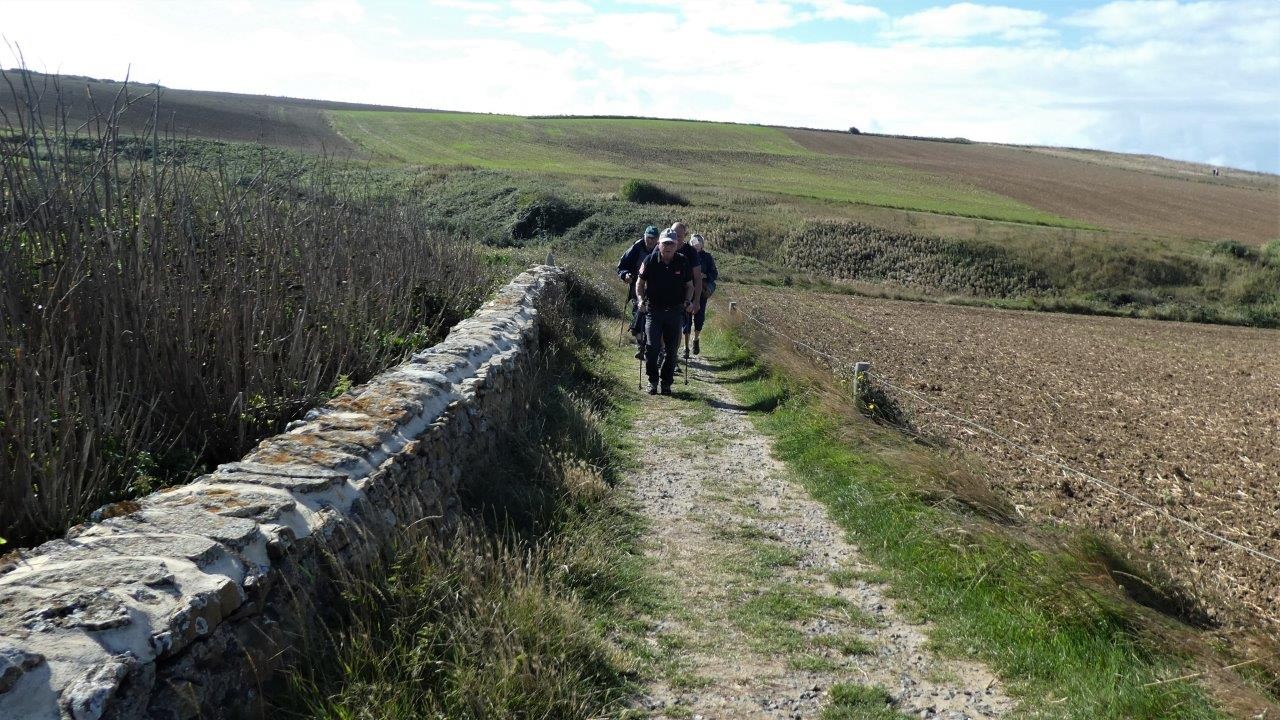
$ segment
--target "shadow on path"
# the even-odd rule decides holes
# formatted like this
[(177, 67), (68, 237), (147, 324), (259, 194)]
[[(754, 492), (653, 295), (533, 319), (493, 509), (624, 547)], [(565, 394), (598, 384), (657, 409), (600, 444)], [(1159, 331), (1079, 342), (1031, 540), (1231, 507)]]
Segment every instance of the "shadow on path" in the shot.
[(769, 412), (775, 409), (780, 402), (780, 398), (776, 396), (772, 396), (762, 399), (750, 405), (744, 405), (734, 402), (725, 401), (717, 399), (708, 399), (707, 404), (712, 408), (724, 410), (732, 412)]
[(725, 371), (748, 367), (746, 361), (722, 362), (690, 360), (690, 369), (703, 371), (703, 375), (699, 379), (703, 382), (716, 385), (732, 385), (761, 379), (767, 375), (767, 369), (758, 365), (745, 372), (737, 374), (729, 374)]

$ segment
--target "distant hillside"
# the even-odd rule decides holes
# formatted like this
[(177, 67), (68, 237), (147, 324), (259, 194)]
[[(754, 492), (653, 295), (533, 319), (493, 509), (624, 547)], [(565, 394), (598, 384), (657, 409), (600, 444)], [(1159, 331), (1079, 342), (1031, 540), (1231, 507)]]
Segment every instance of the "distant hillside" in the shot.
[(814, 152), (900, 166), (948, 177), (1025, 203), (1044, 211), (1103, 227), (1149, 233), (1215, 239), (1226, 238), (1259, 244), (1280, 236), (1280, 176), (1234, 170), (1214, 177), (1211, 167), (1153, 157), (1096, 151), (986, 144), (932, 143), (902, 139), (805, 130), (787, 130), (787, 135)]
[[(460, 113), (228, 93), (165, 89), (138, 85), (129, 87), (132, 98), (160, 90), (160, 124), (180, 136), (254, 142), (312, 152), (424, 165), (463, 165), (499, 170), (615, 179), (639, 177), (687, 185), (767, 193), (804, 199), (1054, 227), (1119, 230), (1147, 235), (1238, 241), (1258, 245), (1280, 236), (1280, 176), (1231, 170), (1215, 177), (1210, 166), (1146, 156), (1077, 149), (931, 141), (900, 137), (740, 124), (615, 117), (529, 117)], [(102, 107), (122, 90), (119, 82), (66, 76), (58, 77), (72, 120), (90, 117), (89, 97)], [(156, 107), (149, 98), (132, 106), (125, 118), (125, 128), (137, 130), (148, 124)], [(29, 74), (47, 105), (53, 96), (53, 76)], [(12, 108), (15, 98), (0, 91), (0, 108)], [(17, 85), (18, 72), (5, 70), (4, 77)]]
[[(410, 109), (281, 97), (173, 89), (147, 84), (129, 83), (128, 98), (134, 102), (124, 116), (122, 125), (128, 130), (137, 131), (150, 124), (157, 110), (154, 98), (158, 93), (161, 100), (157, 117), (161, 128), (179, 136), (259, 143), (313, 152), (327, 152), (341, 156), (359, 154), (358, 147), (334, 131), (327, 112), (337, 110), (380, 109), (415, 112)], [(123, 82), (75, 76), (57, 76), (28, 72), (29, 83), (46, 111), (51, 110), (59, 93), (65, 104), (68, 117), (72, 122), (83, 122), (94, 114), (92, 108), (107, 109), (117, 97), (123, 98)], [(0, 109), (11, 112), (17, 100), (25, 103), (27, 95), (20, 70), (2, 70), (0, 74)]]
[(466, 165), (492, 169), (617, 178), (639, 177), (699, 186), (733, 188), (791, 196), (1041, 225), (1078, 227), (1086, 224), (1042, 211), (1026, 203), (975, 186), (895, 164), (861, 160), (809, 151), (775, 127), (736, 124), (644, 119), (539, 119), (511, 116), (450, 113), (410, 113), (375, 111), (336, 111), (332, 113), (337, 130), (377, 157), (418, 164)]

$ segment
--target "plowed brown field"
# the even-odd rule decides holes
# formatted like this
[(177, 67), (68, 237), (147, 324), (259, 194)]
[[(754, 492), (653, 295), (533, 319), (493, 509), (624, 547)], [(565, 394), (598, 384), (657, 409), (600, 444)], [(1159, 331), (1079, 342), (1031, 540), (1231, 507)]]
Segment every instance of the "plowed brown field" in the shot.
[(1258, 244), (1280, 236), (1280, 177), (1259, 174), (1213, 177), (1206, 165), (1202, 177), (1194, 179), (1154, 166), (1141, 170), (1106, 162), (1086, 160), (1067, 152), (1052, 153), (1010, 146), (937, 142), (831, 132), (789, 129), (785, 131), (792, 139), (812, 151), (911, 168), (952, 178), (1014, 199), (1047, 212), (1113, 229), (1208, 239), (1231, 239)]
[[(761, 320), (848, 363), (871, 360), (873, 374), (919, 393), (942, 408), (972, 419), (1025, 446), (1135, 494), (1175, 516), (1276, 557), (1280, 557), (1280, 332), (1207, 325), (1011, 311), (811, 293), (766, 287), (730, 285), (721, 294)], [(1005, 488), (1019, 513), (1032, 520), (1055, 519), (1114, 533), (1200, 596), (1209, 612), (1224, 618), (1280, 625), (1280, 566), (1199, 534), (1138, 503), (1047, 465), (904, 394), (895, 395), (923, 433), (943, 436), (987, 465), (994, 485)]]

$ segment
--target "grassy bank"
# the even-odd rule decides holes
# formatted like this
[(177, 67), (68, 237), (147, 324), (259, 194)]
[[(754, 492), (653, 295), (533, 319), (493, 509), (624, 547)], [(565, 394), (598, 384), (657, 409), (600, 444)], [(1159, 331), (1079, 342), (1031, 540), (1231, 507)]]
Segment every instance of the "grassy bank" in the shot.
[(795, 271), (797, 275), (853, 283), (871, 293), (942, 298), (949, 301), (1011, 308), (1272, 327), (1280, 327), (1280, 265), (1268, 253), (1233, 242), (1216, 243), (1108, 242), (1093, 238), (1006, 239), (998, 242), (920, 235), (847, 222), (809, 221), (789, 232), (771, 253), (752, 252), (756, 257)]
[(340, 133), (375, 156), (416, 164), (468, 165), (487, 169), (580, 175), (624, 179), (639, 174), (671, 181), (779, 193), (786, 195), (1037, 224), (1077, 227), (1085, 224), (1058, 217), (1003, 196), (945, 178), (897, 166), (823, 155), (809, 151), (776, 128), (718, 123), (630, 119), (562, 119), (473, 114), (342, 111), (331, 113)]
[(576, 718), (620, 715), (637, 679), (655, 655), (639, 642), (641, 616), (664, 596), (651, 582), (636, 542), (644, 521), (621, 504), (611, 488), (633, 451), (626, 434), (631, 411), (610, 368), (594, 318), (585, 315), (574, 325), (561, 317), (544, 336), (557, 337), (555, 350), (544, 358), (543, 393), (524, 427), (512, 432), (509, 455), (487, 473), (470, 479), (460, 524), (443, 542), (434, 537), (408, 539), (392, 562), (346, 584), (341, 616), (346, 622), (329, 636), (311, 638), (317, 651), (304, 654), (313, 661), (296, 671), (274, 701), (285, 716), (303, 718)]
[[(1004, 501), (973, 474), (946, 457), (859, 416), (846, 396), (803, 360), (764, 343), (752, 346), (736, 328), (719, 328), (704, 344), (714, 362), (734, 371), (730, 382), (743, 406), (755, 408), (757, 425), (774, 438), (775, 449), (801, 482), (882, 571), (870, 579), (887, 582), (903, 603), (934, 623), (933, 640), (946, 653), (983, 660), (1008, 681), (1030, 710), (1061, 718), (1213, 718), (1258, 711), (1274, 701), (1275, 680), (1264, 674), (1249, 682), (1231, 673), (1210, 671), (1239, 659), (1206, 649), (1214, 640), (1127, 599), (1114, 580), (1134, 569), (1109, 567), (1107, 549), (1097, 541), (1050, 532), (1034, 534), (1009, 517)], [(1195, 682), (1176, 678), (1206, 670), (1215, 697)], [(767, 350), (768, 365), (757, 365), (758, 348)], [(1142, 581), (1160, 588), (1159, 579), (1143, 577)]]

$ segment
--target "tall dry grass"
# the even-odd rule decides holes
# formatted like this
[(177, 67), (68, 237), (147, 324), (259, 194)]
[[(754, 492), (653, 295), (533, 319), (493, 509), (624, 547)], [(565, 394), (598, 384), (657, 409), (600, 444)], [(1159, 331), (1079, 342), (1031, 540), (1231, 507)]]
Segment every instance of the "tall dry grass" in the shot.
[(22, 544), (57, 534), (101, 503), (182, 479), (203, 465), (236, 457), (339, 386), (360, 381), (419, 347), (431, 344), (476, 306), (493, 281), (468, 245), (429, 232), (427, 219), (409, 207), (361, 198), (355, 182), (336, 187), (322, 168), (306, 183), (278, 175), (266, 161), (255, 178), (232, 181), (228, 172), (185, 166), (158, 128), (164, 104), (153, 96), (155, 122), (145, 138), (122, 136), (118, 119), (135, 97), (92, 98), (94, 118), (75, 127), (66, 121), (64, 89), (23, 73), (6, 75), (16, 112), (0, 110), (0, 430), (0, 535)]

